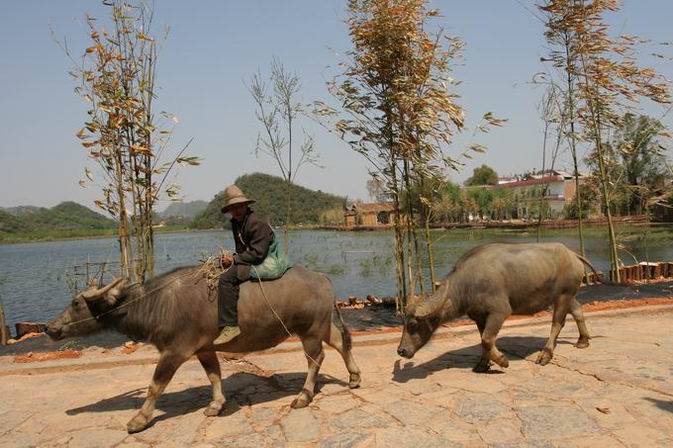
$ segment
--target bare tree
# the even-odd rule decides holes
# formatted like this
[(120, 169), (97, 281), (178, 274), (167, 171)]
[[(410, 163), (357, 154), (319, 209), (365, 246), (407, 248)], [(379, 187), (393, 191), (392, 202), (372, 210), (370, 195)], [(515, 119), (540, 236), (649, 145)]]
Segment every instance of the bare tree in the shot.
[(305, 112), (304, 107), (298, 100), (301, 89), (301, 83), (297, 74), (289, 72), (278, 59), (273, 59), (271, 65), (271, 73), (269, 81), (265, 81), (261, 73), (254, 74), (248, 88), (256, 105), (255, 116), (265, 130), (258, 135), (256, 148), (257, 154), (263, 153), (273, 158), (276, 162), (283, 178), (287, 185), (286, 218), (284, 224), (284, 243), (286, 254), (289, 250), (289, 241), (288, 230), (292, 222), (292, 187), (300, 169), (307, 164), (318, 166), (319, 158), (314, 146), (314, 141), (312, 136), (302, 129), (303, 139), (299, 148), (298, 159), (295, 150), (295, 121)]

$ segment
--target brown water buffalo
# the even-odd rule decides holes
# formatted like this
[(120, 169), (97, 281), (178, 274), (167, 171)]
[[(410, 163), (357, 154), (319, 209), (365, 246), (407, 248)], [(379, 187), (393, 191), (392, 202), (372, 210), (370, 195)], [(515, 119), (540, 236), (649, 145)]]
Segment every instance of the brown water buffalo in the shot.
[(360, 371), (351, 354), (351, 337), (334, 302), (335, 295), (331, 283), (327, 277), (300, 267), (294, 267), (278, 280), (263, 282), (265, 297), (259, 283), (249, 282), (241, 285), (239, 305), (239, 325), (242, 333), (227, 344), (213, 346), (212, 341), (218, 336), (216, 291), (209, 291), (207, 284), (199, 272), (199, 267), (185, 267), (162, 275), (142, 285), (126, 286), (120, 278), (101, 288), (90, 288), (75, 296), (68, 308), (48, 325), (47, 333), (54, 339), (84, 334), (105, 328), (112, 328), (134, 339), (152, 343), (158, 348), (160, 355), (146, 399), (140, 411), (129, 421), (127, 428), (130, 433), (141, 431), (148, 426), (157, 400), (180, 365), (196, 354), (212, 385), (213, 399), (205, 410), (206, 416), (217, 416), (226, 402), (222, 392), (220, 365), (215, 352), (245, 353), (271, 348), (289, 337), (278, 318), (280, 318), (290, 332), (300, 337), (308, 362), (308, 373), (304, 387), (292, 404), (295, 409), (306, 406), (312, 401), (317, 376), (324, 357), (323, 342), (336, 349), (343, 358), (350, 376), (349, 387), (354, 388), (360, 384)]
[(552, 359), (557, 337), (563, 326), (568, 312), (573, 315), (579, 330), (579, 338), (575, 346), (579, 348), (588, 348), (590, 336), (585, 323), (581, 306), (575, 297), (584, 275), (584, 263), (596, 272), (589, 262), (560, 243), (520, 244), (495, 243), (474, 247), (460, 258), (451, 272), (432, 295), (407, 307), (404, 319), (404, 331), (397, 351), (400, 356), (412, 358), (417, 350), (424, 346), (441, 323), (465, 315), (475, 321), (481, 336), (482, 356), (473, 370), (477, 372), (488, 372), (491, 360), (502, 367), (508, 367), (509, 361), (496, 347), (495, 340), (504, 321), (512, 314), (531, 314), (553, 307), (553, 317), (550, 337), (537, 359), (538, 364), (545, 365)]

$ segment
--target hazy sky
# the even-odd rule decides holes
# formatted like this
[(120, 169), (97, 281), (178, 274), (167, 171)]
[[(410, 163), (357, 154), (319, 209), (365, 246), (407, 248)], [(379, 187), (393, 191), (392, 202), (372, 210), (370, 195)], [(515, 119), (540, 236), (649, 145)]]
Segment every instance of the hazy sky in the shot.
[[(304, 102), (330, 99), (324, 83), (334, 74), (344, 52), (350, 48), (345, 22), (345, 1), (330, 0), (242, 1), (156, 1), (155, 35), (167, 24), (171, 31), (160, 55), (158, 73), (159, 97), (157, 109), (173, 112), (180, 120), (172, 144), (176, 150), (194, 137), (190, 152), (205, 159), (200, 167), (182, 169), (179, 174), (185, 200), (209, 199), (240, 175), (256, 171), (279, 174), (273, 161), (264, 156), (256, 157), (253, 152), (259, 127), (254, 117), (254, 104), (244, 85), (259, 68), (265, 74), (274, 55), (302, 77)], [(68, 73), (72, 66), (49, 34), (52, 27), (59, 38), (67, 37), (70, 50), (79, 55), (88, 44), (84, 13), (104, 19), (107, 9), (94, 0), (2, 1), (0, 19), (0, 206), (30, 205), (51, 206), (68, 199), (90, 206), (98, 192), (93, 188), (83, 189), (77, 184), (88, 161), (75, 136), (86, 118), (86, 104), (73, 93), (74, 84)], [(455, 77), (463, 83), (457, 88), (471, 128), (485, 111), (510, 119), (506, 126), (478, 140), (489, 148), (487, 153), (467, 162), (463, 172), (450, 174), (456, 180), (464, 180), (477, 164), (488, 163), (503, 175), (541, 167), (542, 124), (536, 110), (542, 91), (528, 84), (534, 73), (546, 69), (538, 60), (546, 54), (542, 24), (532, 16), (532, 0), (431, 1), (430, 5), (444, 13), (439, 20), (447, 33), (463, 38), (467, 45), (462, 65), (456, 68)], [(297, 182), (308, 187), (355, 198), (366, 198), (367, 163), (324, 129), (304, 120), (305, 128), (314, 135), (324, 168), (305, 167)], [(673, 0), (626, 0), (623, 9), (610, 19), (618, 30), (650, 38), (655, 42), (672, 41)], [(457, 139), (449, 154), (459, 154), (467, 143), (475, 140), (470, 129)], [(673, 77), (673, 64), (661, 63), (656, 67), (668, 78)], [(567, 168), (570, 158), (563, 154), (557, 166)], [(656, 116), (660, 111), (645, 104), (646, 111)], [(673, 120), (670, 115), (663, 120), (670, 129)]]

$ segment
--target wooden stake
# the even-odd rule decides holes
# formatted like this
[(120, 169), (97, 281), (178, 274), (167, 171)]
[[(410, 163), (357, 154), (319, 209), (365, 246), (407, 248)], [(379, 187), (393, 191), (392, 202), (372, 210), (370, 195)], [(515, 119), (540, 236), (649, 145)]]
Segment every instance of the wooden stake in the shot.
[(5, 316), (3, 306), (1, 302), (0, 303), (0, 345), (6, 345), (7, 341), (9, 338), (9, 333), (5, 323)]

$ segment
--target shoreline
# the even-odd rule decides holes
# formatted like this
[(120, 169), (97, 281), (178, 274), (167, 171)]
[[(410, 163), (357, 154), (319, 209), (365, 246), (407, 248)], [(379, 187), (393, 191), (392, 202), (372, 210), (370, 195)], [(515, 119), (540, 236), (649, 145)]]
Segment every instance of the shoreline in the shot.
[[(33, 239), (29, 238), (25, 239), (16, 239), (8, 240), (0, 239), (0, 245), (13, 245), (39, 243), (87, 240), (92, 240), (112, 238), (113, 240), (116, 236), (116, 231), (113, 230), (111, 233), (103, 234), (86, 235), (86, 234), (79, 236), (55, 237), (41, 237)], [(167, 229), (163, 231), (155, 229), (155, 234), (165, 234), (184, 233), (203, 232), (216, 231), (219, 229)]]
[[(537, 228), (538, 223), (533, 221), (519, 222), (484, 221), (472, 223), (436, 223), (430, 225), (430, 229), (435, 231), (442, 230), (517, 231), (525, 232)], [(48, 236), (32, 238), (24, 234), (11, 239), (0, 239), (0, 245), (12, 245), (53, 242), (102, 239), (116, 237), (116, 231), (111, 229), (110, 233), (98, 234), (83, 234), (76, 236)], [(292, 231), (325, 231), (348, 232), (385, 232), (392, 231), (393, 227), (389, 225), (371, 226), (355, 226), (310, 224), (293, 226), (288, 229)], [(657, 222), (626, 218), (615, 222), (618, 226), (643, 227), (650, 227), (655, 228), (673, 226), (673, 222)], [(547, 220), (542, 223), (542, 228), (548, 230), (566, 230), (575, 228), (578, 222), (574, 220)], [(223, 227), (206, 229), (188, 228), (169, 228), (165, 230), (155, 229), (155, 234), (171, 234), (213, 232), (223, 231)], [(606, 225), (604, 220), (596, 219), (583, 222), (584, 227), (594, 229)], [(278, 226), (274, 230), (281, 230), (283, 226)]]

